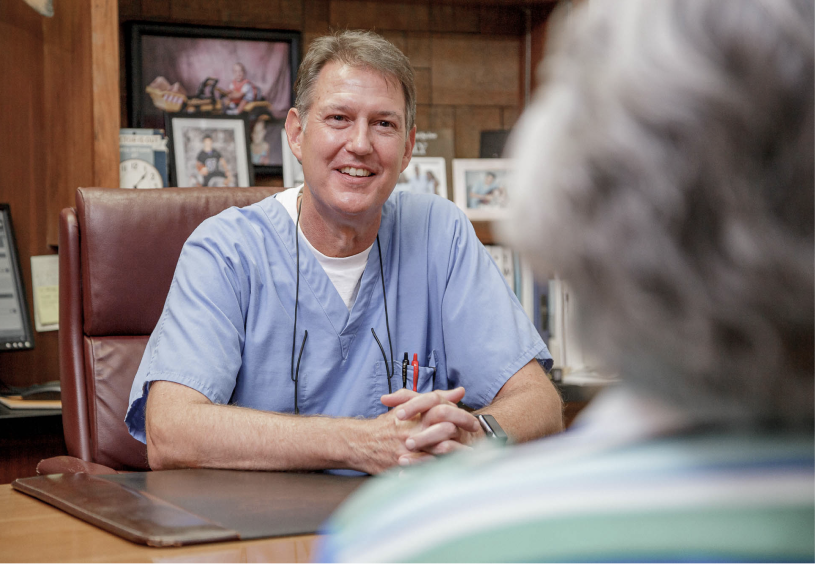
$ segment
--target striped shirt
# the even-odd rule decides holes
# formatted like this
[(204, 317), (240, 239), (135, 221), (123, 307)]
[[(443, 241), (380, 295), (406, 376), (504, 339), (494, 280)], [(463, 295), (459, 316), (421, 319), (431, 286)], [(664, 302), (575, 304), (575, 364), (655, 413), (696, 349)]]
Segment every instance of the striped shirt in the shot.
[(815, 472), (812, 433), (794, 434), (743, 431), (694, 433), (678, 431), (682, 418), (632, 397), (622, 390), (596, 400), (580, 427), (545, 440), (504, 449), (485, 444), (473, 451), (407, 470), (394, 471), (368, 483), (329, 520), (316, 557), (320, 561), (466, 561), (473, 562), (536, 561), (586, 562), (729, 561), (815, 561)]

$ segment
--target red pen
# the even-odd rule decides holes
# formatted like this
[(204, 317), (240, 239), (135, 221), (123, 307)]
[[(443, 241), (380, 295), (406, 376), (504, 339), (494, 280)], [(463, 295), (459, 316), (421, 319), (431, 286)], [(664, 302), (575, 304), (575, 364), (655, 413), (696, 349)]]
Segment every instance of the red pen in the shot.
[(418, 381), (419, 365), (418, 360), (417, 353), (414, 353), (412, 364), (413, 368), (413, 391), (417, 391), (418, 385)]

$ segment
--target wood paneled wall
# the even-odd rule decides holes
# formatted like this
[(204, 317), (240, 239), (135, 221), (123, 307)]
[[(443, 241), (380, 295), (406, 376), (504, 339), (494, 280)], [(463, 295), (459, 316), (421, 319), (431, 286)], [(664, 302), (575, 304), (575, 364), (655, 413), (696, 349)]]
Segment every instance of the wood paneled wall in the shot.
[(120, 125), (118, 103), (119, 74), (118, 55), (118, 0), (61, 0), (56, 4), (55, 17), (42, 19), (45, 45), (45, 88), (46, 146), (52, 148), (46, 161), (47, 211), (47, 243), (58, 246), (58, 215), (64, 207), (73, 207), (75, 188), (83, 186), (119, 188), (118, 167), (119, 161), (118, 136)]
[[(47, 193), (45, 187), (47, 142), (43, 137), (47, 129), (45, 114), (45, 43), (41, 16), (21, 1), (0, 1), (0, 77), (0, 153), (0, 201), (10, 205), (28, 298), (32, 302), (31, 287), (30, 256), (55, 252), (47, 245)], [(26, 385), (35, 378), (40, 381), (58, 379), (56, 332), (35, 335), (36, 350), (0, 353), (0, 379), (10, 385)]]
[[(58, 216), (62, 208), (74, 205), (74, 191), (79, 186), (118, 187), (119, 72), (118, 57), (118, 0), (60, 0), (56, 5), (54, 18), (44, 18), (20, 0), (0, 1), (0, 100), (0, 201), (10, 203), (29, 302), (33, 305), (30, 266), (30, 256), (55, 253), (58, 242)], [(20, 386), (59, 379), (57, 332), (35, 334), (36, 348), (32, 351), (0, 354), (0, 378), (7, 384)]]

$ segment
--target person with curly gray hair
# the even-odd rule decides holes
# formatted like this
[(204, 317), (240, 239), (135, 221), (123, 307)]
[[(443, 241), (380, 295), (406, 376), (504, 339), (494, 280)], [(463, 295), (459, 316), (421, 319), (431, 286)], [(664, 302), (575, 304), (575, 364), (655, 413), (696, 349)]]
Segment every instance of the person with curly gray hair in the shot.
[[(543, 89), (513, 135), (519, 178), (505, 237), (530, 258), (540, 276), (556, 273), (568, 281), (578, 297), (582, 344), (622, 375), (622, 384), (597, 397), (568, 433), (506, 450), (483, 449), (372, 484), (342, 508), (329, 524), (320, 559), (346, 561), (813, 561), (815, 557), (813, 421), (814, 266), (813, 223), (813, 86), (815, 18), (812, 0), (624, 0), (578, 7), (557, 35), (542, 70)], [(409, 535), (398, 523), (411, 523)]]

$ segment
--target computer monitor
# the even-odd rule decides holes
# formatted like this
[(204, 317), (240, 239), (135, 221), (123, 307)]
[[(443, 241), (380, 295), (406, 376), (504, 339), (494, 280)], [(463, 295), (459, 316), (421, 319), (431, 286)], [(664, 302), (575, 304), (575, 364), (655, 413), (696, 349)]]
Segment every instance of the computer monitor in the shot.
[(0, 352), (23, 350), (34, 348), (34, 336), (30, 320), (28, 305), (11, 217), (9, 205), (0, 203)]

